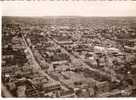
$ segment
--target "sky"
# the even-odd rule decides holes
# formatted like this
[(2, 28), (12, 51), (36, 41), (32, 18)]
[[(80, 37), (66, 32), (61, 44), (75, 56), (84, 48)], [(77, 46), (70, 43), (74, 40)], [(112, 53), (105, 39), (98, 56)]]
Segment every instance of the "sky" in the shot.
[(136, 16), (136, 0), (135, 2), (133, 1), (82, 1), (84, 0), (78, 1), (74, 1), (70, 0), (66, 1), (59, 1), (55, 0), (57, 1), (21, 1), (4, 1), (2, 4), (2, 16)]

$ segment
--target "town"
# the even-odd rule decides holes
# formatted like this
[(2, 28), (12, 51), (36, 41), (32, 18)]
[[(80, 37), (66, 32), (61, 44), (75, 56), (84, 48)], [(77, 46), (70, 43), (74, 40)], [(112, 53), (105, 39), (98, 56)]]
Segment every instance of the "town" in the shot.
[(63, 98), (100, 97), (136, 97), (136, 18), (122, 17), (124, 18), (108, 17), (106, 18), (104, 17), (53, 17), (48, 17), (35, 18), (27, 17), (3, 17), (2, 20), (2, 86), (2, 97), (30, 97)]

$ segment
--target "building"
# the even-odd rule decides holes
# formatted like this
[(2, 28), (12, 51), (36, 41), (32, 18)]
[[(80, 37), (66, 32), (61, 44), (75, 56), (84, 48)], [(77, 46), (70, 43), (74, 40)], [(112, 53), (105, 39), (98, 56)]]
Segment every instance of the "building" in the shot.
[(60, 83), (56, 81), (57, 82), (53, 81), (55, 82), (49, 82), (45, 84), (42, 85), (44, 86), (42, 86), (44, 91), (47, 92), (54, 91), (58, 91), (62, 88), (61, 87)]

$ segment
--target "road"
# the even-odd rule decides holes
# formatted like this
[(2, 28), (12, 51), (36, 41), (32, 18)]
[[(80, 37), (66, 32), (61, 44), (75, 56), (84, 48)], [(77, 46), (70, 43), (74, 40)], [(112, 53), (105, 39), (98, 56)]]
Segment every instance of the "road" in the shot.
[(23, 40), (26, 46), (29, 53), (30, 53), (32, 60), (34, 64), (33, 68), (38, 71), (41, 75), (46, 76), (49, 80), (53, 82), (58, 81), (62, 86), (62, 87), (66, 88), (65, 87), (69, 89), (69, 86), (65, 84), (65, 83), (58, 79), (57, 80), (52, 78), (50, 75), (47, 74), (49, 73), (45, 73), (41, 68), (39, 64), (36, 60), (34, 55), (31, 49), (26, 41), (25, 37), (22, 35)]
[(37, 71), (42, 75), (47, 77), (49, 80), (54, 81), (56, 81), (52, 79), (48, 74), (43, 71), (38, 63), (35, 58), (31, 49), (26, 41), (25, 37), (22, 35), (22, 38), (24, 42), (26, 47), (27, 47), (27, 51), (28, 51), (32, 59), (33, 63), (33, 68)]
[(51, 39), (55, 44), (56, 45), (60, 48), (61, 48), (62, 52), (67, 53), (65, 54), (69, 55), (73, 62), (75, 59), (77, 62), (82, 64), (84, 67), (85, 68), (86, 68), (92, 71), (99, 73), (101, 75), (108, 77), (113, 81), (120, 82), (120, 80), (116, 78), (117, 77), (113, 75), (100, 70), (92, 68), (88, 65), (81, 59), (80, 58), (76, 58), (75, 56), (70, 53), (64, 48), (59, 44), (57, 42), (55, 39), (49, 37), (49, 39)]
[[(104, 72), (97, 69), (92, 68), (85, 63), (83, 63), (85, 62), (81, 60), (83, 59), (77, 58), (73, 55), (69, 53), (66, 49), (59, 45), (54, 39), (50, 38), (48, 38), (52, 40), (50, 41), (53, 41), (54, 44), (59, 47), (62, 51), (63, 52), (70, 56), (70, 57), (72, 60), (73, 61), (77, 60), (75, 61), (81, 64), (82, 64), (83, 67), (95, 72), (99, 73), (101, 75), (108, 77), (113, 80), (115, 81), (119, 81), (115, 76), (111, 75), (108, 74)], [(33, 68), (38, 71), (41, 75), (45, 76), (50, 80), (54, 81), (58, 81), (64, 86), (66, 86), (63, 82), (59, 80), (55, 80), (42, 70), (38, 62), (37, 62), (33, 53), (27, 42), (27, 41), (23, 35), (22, 34), (22, 38), (25, 44), (25, 46), (26, 46), (29, 53), (30, 54), (34, 65)]]

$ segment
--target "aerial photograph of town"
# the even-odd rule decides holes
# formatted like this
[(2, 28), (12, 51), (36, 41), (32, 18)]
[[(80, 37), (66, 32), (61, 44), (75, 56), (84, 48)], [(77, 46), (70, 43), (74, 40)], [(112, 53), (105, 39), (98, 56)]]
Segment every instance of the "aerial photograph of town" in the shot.
[(1, 74), (2, 80), (1, 84), (2, 86), (2, 97), (33, 97), (56, 98), (75, 98), (108, 97), (136, 97), (136, 17), (98, 17), (64, 16), (27, 17), (11, 17), (3, 16), (2, 19), (2, 70)]

